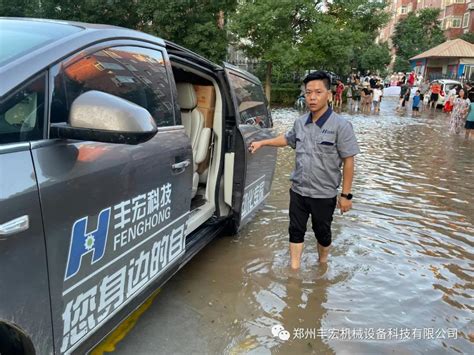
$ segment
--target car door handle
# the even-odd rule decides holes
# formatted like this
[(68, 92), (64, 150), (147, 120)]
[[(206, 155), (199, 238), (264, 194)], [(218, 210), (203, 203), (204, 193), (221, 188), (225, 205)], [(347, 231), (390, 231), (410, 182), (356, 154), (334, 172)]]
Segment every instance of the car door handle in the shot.
[(186, 160), (176, 163), (172, 164), (171, 167), (173, 170), (178, 171), (185, 171), (183, 170), (191, 164), (191, 163), (189, 159), (186, 159)]
[(2, 224), (0, 224), (0, 236), (6, 236), (10, 235), (27, 230), (28, 228), (29, 230), (29, 217), (28, 215), (24, 215)]

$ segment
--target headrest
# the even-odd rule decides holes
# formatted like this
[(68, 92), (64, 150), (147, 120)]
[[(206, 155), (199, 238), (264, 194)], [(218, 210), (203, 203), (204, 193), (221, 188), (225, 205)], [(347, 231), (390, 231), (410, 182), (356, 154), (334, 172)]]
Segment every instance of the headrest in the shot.
[(177, 83), (178, 99), (178, 103), (181, 109), (190, 110), (194, 109), (197, 105), (197, 99), (195, 91), (193, 85), (189, 83)]

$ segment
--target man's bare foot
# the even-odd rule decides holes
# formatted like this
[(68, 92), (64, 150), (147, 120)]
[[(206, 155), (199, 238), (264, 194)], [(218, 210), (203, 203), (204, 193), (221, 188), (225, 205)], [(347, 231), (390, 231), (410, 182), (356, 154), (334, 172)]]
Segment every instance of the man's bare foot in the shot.
[(317, 249), (318, 247), (319, 261), (321, 263), (327, 263), (329, 254), (329, 250), (330, 246), (326, 247), (323, 246), (318, 243)]
[(290, 241), (290, 266), (292, 270), (297, 270), (300, 268), (302, 251), (303, 251), (303, 243), (291, 243)]

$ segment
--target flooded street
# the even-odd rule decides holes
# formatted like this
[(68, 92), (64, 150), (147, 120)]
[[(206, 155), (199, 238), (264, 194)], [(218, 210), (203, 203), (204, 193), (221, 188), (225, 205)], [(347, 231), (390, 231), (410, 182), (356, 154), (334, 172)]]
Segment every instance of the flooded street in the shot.
[[(474, 337), (473, 309), (474, 197), (474, 140), (465, 141), (463, 136), (453, 136), (448, 131), (448, 119), (442, 114), (423, 114), (420, 118), (395, 114), (395, 99), (385, 98), (379, 116), (342, 114), (353, 123), (362, 152), (356, 159), (356, 177), (353, 185), (354, 209), (343, 216), (336, 211), (333, 226), (333, 241), (328, 266), (318, 266), (315, 237), (308, 227), (301, 271), (294, 273), (289, 270), (288, 231), (289, 177), (294, 165), (294, 151), (289, 148), (280, 149), (271, 194), (264, 209), (236, 236), (218, 238), (205, 248), (163, 287), (151, 306), (141, 317), (132, 331), (117, 345), (116, 354), (150, 354), (154, 353), (185, 354), (223, 353), (230, 354), (298, 354), (305, 353), (328, 354), (357, 354), (472, 353)], [(283, 132), (290, 128), (299, 113), (290, 109), (273, 110), (276, 131)], [(280, 323), (290, 334), (288, 341), (272, 335), (271, 327)]]

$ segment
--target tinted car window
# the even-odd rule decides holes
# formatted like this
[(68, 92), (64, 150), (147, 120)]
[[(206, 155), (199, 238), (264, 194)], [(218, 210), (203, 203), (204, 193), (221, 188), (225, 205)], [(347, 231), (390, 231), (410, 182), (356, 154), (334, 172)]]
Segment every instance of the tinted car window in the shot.
[(234, 91), (236, 98), (241, 121), (242, 124), (258, 125), (263, 128), (271, 127), (271, 120), (266, 105), (266, 99), (261, 86), (234, 74), (230, 73), (229, 75), (230, 83)]
[(4, 99), (0, 100), (0, 144), (20, 142), (39, 139), (43, 139), (43, 126), (45, 111), (44, 107), (45, 93), (45, 74), (27, 84)]
[(72, 102), (81, 94), (90, 90), (96, 90), (108, 93), (126, 99), (147, 109), (154, 118), (158, 126), (166, 126), (175, 125), (169, 81), (162, 53), (157, 50), (138, 47), (114, 47), (106, 50), (102, 50), (90, 55), (73, 58), (66, 62), (54, 80), (54, 87), (51, 116), (51, 122), (66, 122)]
[(80, 27), (63, 24), (43, 22), (39, 22), (16, 20), (0, 19), (0, 66), (5, 64), (23, 55), (32, 51), (37, 48), (42, 47), (50, 43), (82, 30)]

